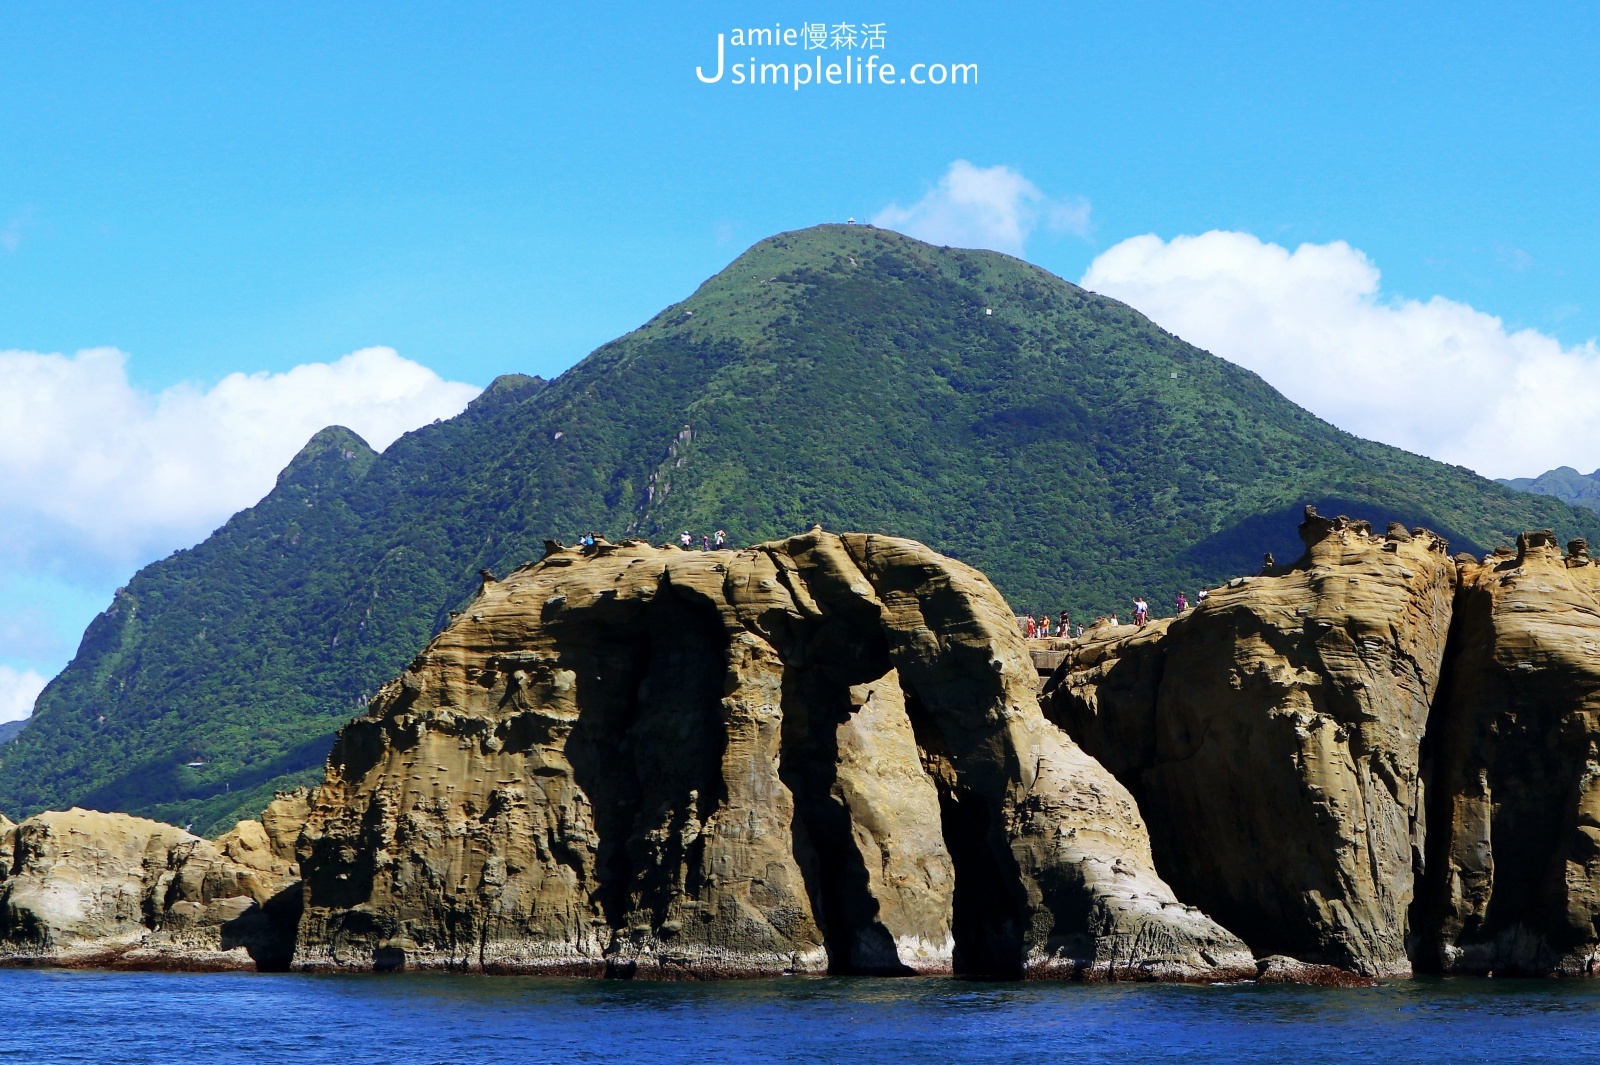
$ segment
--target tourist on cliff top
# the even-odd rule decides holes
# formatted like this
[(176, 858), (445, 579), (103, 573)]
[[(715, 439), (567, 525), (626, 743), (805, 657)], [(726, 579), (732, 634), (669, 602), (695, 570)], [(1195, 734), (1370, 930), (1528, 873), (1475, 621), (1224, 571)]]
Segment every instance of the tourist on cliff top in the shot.
[(1146, 623), (1148, 619), (1148, 604), (1141, 597), (1134, 599), (1135, 624), (1142, 628)]
[(1076, 635), (1077, 638), (1081, 638), (1085, 629), (1081, 623), (1077, 625), (1075, 636)]
[(724, 550), (726, 543), (726, 534), (724, 530), (718, 528), (714, 535), (714, 545), (717, 550)]
[(1209, 597), (1209, 589), (1203, 586), (1197, 594), (1197, 606), (1203, 606)]
[(1184, 612), (1188, 607), (1188, 603), (1184, 592), (1180, 591), (1177, 596), (1176, 605), (1176, 612), (1180, 614)]
[(1071, 637), (1071, 623), (1069, 617), (1068, 611), (1063, 610), (1060, 615), (1059, 628), (1060, 633), (1063, 638)]
[(708, 535), (702, 534), (701, 538), (702, 544), (702, 551), (710, 551), (710, 539)]
[(683, 549), (688, 550), (692, 549), (692, 537), (689, 531), (685, 530), (680, 537), (680, 544)]

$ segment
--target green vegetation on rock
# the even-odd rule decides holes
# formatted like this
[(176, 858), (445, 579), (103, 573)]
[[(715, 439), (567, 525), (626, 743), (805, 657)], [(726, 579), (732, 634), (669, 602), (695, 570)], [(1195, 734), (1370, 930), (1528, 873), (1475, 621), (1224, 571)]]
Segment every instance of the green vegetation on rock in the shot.
[(777, 538), (811, 526), (880, 531), (918, 539), (983, 569), (1017, 609), (1093, 618), (1144, 594), (1160, 611), (1179, 592), (1259, 568), (1263, 550), (1292, 559), (1301, 506), (1431, 527), (1475, 553), (1533, 527), (1600, 540), (1600, 517), (1430, 460), (1350, 436), (1293, 405), (1256, 376), (1167, 334), (1137, 312), (1002, 254), (937, 248), (873, 227), (824, 226), (770, 238), (638, 330), (600, 348), (555, 381), (503, 376), (459, 417), (409, 433), (380, 456), (343, 428), (319, 432), (266, 497), (200, 545), (143, 569), (87, 631), (76, 659), (44, 692), (28, 729), (0, 750), (0, 808), (17, 815), (73, 803), (215, 828), (259, 807), (274, 789), (317, 779), (334, 731), (476, 591), (480, 566), (500, 572), (539, 555), (545, 537), (571, 541), (586, 532), (663, 540), (725, 528), (736, 545)]

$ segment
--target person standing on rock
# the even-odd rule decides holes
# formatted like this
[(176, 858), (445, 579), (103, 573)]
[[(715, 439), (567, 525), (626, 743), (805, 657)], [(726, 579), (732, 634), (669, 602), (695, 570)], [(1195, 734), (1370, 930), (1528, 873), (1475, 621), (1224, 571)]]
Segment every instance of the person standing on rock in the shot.
[(1071, 623), (1069, 617), (1068, 611), (1063, 610), (1060, 614), (1059, 627), (1059, 631), (1062, 638), (1071, 638)]
[(1141, 597), (1134, 599), (1135, 624), (1140, 628), (1144, 627), (1148, 619), (1148, 604)]
[(692, 537), (689, 531), (685, 530), (680, 537), (680, 545), (685, 550), (692, 550)]
[(716, 550), (723, 550), (726, 545), (726, 534), (724, 530), (718, 528), (714, 535), (714, 546)]
[(1177, 596), (1176, 605), (1176, 613), (1181, 614), (1188, 609), (1188, 604), (1186, 596), (1184, 592), (1180, 591)]
[(710, 549), (710, 539), (708, 535), (702, 534), (701, 538), (702, 544), (702, 551), (707, 553)]

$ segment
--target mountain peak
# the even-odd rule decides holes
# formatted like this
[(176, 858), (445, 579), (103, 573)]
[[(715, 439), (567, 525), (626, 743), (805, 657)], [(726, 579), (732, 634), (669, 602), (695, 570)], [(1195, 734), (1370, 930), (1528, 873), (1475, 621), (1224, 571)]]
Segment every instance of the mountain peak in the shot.
[(541, 377), (516, 373), (498, 375), (469, 405), (467, 409), (477, 412), (506, 403), (518, 402), (535, 394), (550, 383)]
[(358, 434), (343, 426), (331, 424), (315, 433), (278, 476), (278, 486), (296, 483), (308, 469), (340, 471), (359, 480), (378, 453)]

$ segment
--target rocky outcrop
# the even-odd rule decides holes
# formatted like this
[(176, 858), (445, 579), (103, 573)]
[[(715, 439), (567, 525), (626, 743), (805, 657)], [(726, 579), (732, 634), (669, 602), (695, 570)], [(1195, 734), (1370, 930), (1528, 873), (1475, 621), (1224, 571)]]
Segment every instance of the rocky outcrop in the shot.
[(1151, 830), (1157, 867), (1177, 892), (1241, 936), (1260, 955), (1281, 955), (1370, 975), (1408, 974), (1408, 921), (1422, 858), (1425, 824), (1419, 750), (1438, 685), (1452, 612), (1455, 574), (1443, 541), (1421, 529), (1374, 536), (1366, 523), (1320, 517), (1309, 509), (1301, 530), (1307, 553), (1298, 563), (1229, 582), (1199, 608), (1140, 629), (1102, 627), (1086, 633), (1048, 685), (1046, 712), (1132, 791)]
[[(739, 551), (689, 552), (632, 542), (563, 549), (495, 581), (339, 736), (323, 786), (284, 795), (213, 843), (144, 819), (74, 810), (0, 824), (0, 963), (329, 970), (439, 968), (465, 971), (687, 977), (836, 972), (1361, 984), (1411, 972), (1592, 975), (1600, 950), (1600, 570), (1584, 544), (1537, 531), (1482, 559), (1456, 555), (1428, 531), (1322, 517), (1307, 509), (1302, 559), (1229, 582), (1199, 608), (1141, 627), (1098, 624), (1079, 640), (1024, 641), (1000, 597), (979, 573), (905, 539), (820, 532)], [(1037, 677), (1054, 662), (1040, 707)]]
[(1592, 974), (1600, 948), (1600, 571), (1582, 540), (1569, 543), (1566, 557), (1549, 531), (1522, 535), (1515, 552), (1461, 561), (1455, 644), (1441, 712), (1435, 716), (1439, 766), (1432, 855), (1437, 875), (1427, 947), (1428, 963), (1455, 973)]
[(1128, 791), (1039, 712), (1034, 665), (1002, 599), (978, 572), (906, 540), (814, 532), (739, 552), (683, 552), (637, 542), (549, 552), (544, 560), (494, 582), (340, 735), (297, 848), (306, 902), (295, 965), (303, 969), (439, 967), (487, 971), (704, 976), (799, 972), (972, 972), (1101, 978), (1215, 979), (1255, 975), (1254, 962), (1239, 939), (1176, 897), (1154, 870), (1145, 825)]
[(298, 917), (298, 891), (289, 864), (265, 856), (255, 848), (268, 838), (257, 822), (246, 822), (216, 845), (169, 825), (130, 816), (75, 810), (39, 814), (14, 827), (0, 829), (0, 959), (1, 964), (100, 965), (121, 968), (231, 969), (286, 968)]

